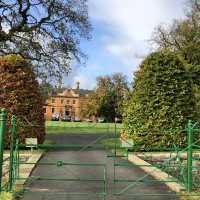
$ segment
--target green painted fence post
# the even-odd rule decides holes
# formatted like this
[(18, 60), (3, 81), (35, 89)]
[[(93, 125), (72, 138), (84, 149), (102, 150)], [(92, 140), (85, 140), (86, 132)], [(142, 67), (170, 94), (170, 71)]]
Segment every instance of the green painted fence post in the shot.
[(1, 109), (0, 116), (0, 193), (2, 190), (2, 182), (3, 166), (3, 159), (4, 143), (4, 136), (6, 124), (6, 114), (5, 109)]
[(188, 143), (187, 160), (187, 191), (188, 193), (192, 192), (193, 178), (192, 168), (193, 164), (192, 161), (193, 145), (192, 147), (193, 139), (193, 125), (191, 120), (188, 121), (187, 132), (187, 139)]
[(15, 121), (15, 117), (16, 116), (12, 115), (11, 120), (10, 135), (10, 156), (9, 171), (9, 176), (8, 191), (11, 191), (12, 189), (13, 184), (14, 180), (14, 173), (13, 169), (14, 171), (14, 165), (13, 167), (14, 163), (13, 161), (14, 157), (14, 147), (15, 131), (16, 125)]
[(115, 149), (114, 154), (115, 152), (115, 158), (117, 155), (117, 128), (116, 119), (115, 121), (114, 131), (115, 133)]
[(16, 159), (15, 163), (16, 161), (15, 166), (15, 174), (16, 178), (19, 178), (19, 139), (16, 139), (16, 141), (15, 146), (16, 144), (15, 148), (15, 152), (16, 156), (15, 154), (16, 158), (14, 159)]
[(106, 198), (107, 192), (107, 170), (105, 165), (104, 168), (104, 187), (103, 196), (103, 200), (107, 199)]

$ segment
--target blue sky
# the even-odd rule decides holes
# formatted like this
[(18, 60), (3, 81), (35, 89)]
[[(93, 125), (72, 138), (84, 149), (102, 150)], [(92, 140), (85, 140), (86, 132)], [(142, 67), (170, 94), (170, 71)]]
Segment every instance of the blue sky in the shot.
[(129, 81), (132, 81), (133, 76), (133, 72), (137, 70), (139, 64), (144, 56), (152, 50), (149, 40), (151, 37), (155, 27), (160, 24), (169, 24), (175, 19), (183, 18), (187, 0), (88, 0), (89, 10), (89, 17), (93, 28), (92, 33), (92, 39), (89, 41), (83, 41), (81, 44), (81, 49), (88, 57), (85, 66), (74, 67), (72, 72), (69, 76), (64, 78), (64, 85), (67, 86), (74, 87), (75, 83), (80, 80), (81, 88), (93, 89), (95, 86), (95, 79), (97, 76), (111, 74), (117, 72), (121, 72), (127, 75)]

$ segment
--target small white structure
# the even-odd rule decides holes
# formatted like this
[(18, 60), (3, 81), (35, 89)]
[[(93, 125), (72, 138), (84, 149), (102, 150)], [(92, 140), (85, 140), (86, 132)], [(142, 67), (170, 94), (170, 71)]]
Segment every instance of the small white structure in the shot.
[(132, 139), (122, 139), (121, 137), (120, 141), (121, 139), (121, 146), (124, 148), (129, 148), (133, 147), (134, 143)]
[(38, 144), (38, 142), (37, 138), (26, 138), (25, 141), (26, 147), (33, 147)]

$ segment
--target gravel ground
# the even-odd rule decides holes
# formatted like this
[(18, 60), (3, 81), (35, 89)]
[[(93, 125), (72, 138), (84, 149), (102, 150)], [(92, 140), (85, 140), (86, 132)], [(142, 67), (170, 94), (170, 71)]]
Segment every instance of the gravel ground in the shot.
[[(168, 187), (163, 184), (138, 183), (132, 187), (123, 194), (118, 196), (112, 194), (121, 191), (132, 183), (113, 183), (113, 171), (114, 173), (113, 165), (114, 159), (106, 156), (111, 153), (107, 150), (97, 149), (90, 149), (84, 148), (75, 150), (69, 149), (51, 150), (47, 152), (39, 162), (39, 163), (46, 162), (54, 162), (61, 161), (73, 163), (105, 163), (107, 174), (107, 188), (106, 186), (107, 193), (106, 200), (178, 200), (179, 198), (175, 196), (173, 192), (170, 191)], [(25, 200), (99, 200), (104, 198), (93, 193), (100, 193), (104, 191), (103, 182), (91, 181), (65, 181), (39, 180), (35, 180), (29, 181), (25, 184), (25, 192), (22, 199)], [(57, 165), (37, 165), (32, 174), (32, 176), (37, 176), (52, 178), (67, 178), (86, 179), (84, 178), (93, 179), (103, 179), (103, 172), (104, 168), (101, 166), (62, 166), (58, 167)], [(97, 134), (73, 135), (67, 134), (69, 135), (55, 135), (51, 134), (51, 135), (46, 136), (58, 144), (79, 144), (86, 145), (98, 140), (98, 138), (103, 138), (103, 136)], [(116, 167), (116, 177), (119, 179), (137, 179), (145, 175), (144, 171), (139, 168), (125, 167)], [(133, 194), (140, 194), (137, 196), (127, 196), (126, 193)], [(144, 194), (159, 194), (156, 196), (145, 196)], [(153, 180), (153, 178), (148, 175), (147, 180)], [(111, 135), (106, 135), (106, 137), (111, 137)], [(115, 162), (123, 161), (119, 159)], [(84, 193), (89, 193), (89, 195), (85, 195)], [(161, 194), (166, 194), (162, 196), (158, 196)]]

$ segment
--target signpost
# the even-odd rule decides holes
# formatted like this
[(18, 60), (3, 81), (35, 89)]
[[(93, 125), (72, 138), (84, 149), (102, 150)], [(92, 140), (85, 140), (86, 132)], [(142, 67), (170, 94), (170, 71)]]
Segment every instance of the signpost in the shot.
[(25, 141), (26, 147), (30, 147), (32, 152), (33, 148), (34, 147), (38, 145), (38, 141), (37, 138), (26, 138)]

